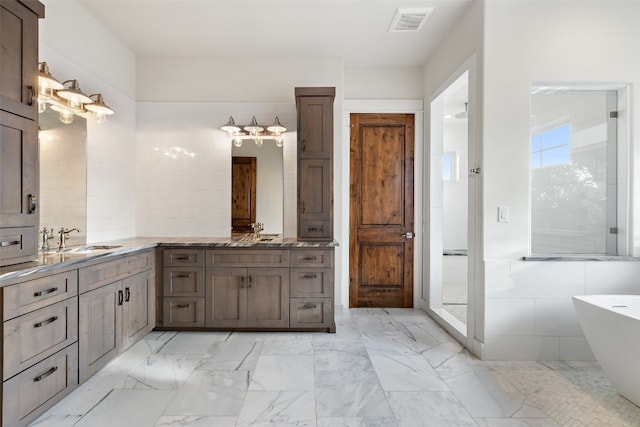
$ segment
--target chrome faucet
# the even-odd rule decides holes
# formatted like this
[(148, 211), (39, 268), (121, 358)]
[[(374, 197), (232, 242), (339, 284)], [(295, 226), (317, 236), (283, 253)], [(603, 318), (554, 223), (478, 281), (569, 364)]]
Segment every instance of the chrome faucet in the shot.
[(65, 240), (69, 238), (68, 234), (74, 231), (81, 232), (81, 230), (77, 228), (67, 229), (66, 230), (63, 226), (58, 232), (60, 236), (59, 239), (58, 250), (61, 250), (65, 248)]
[(49, 230), (45, 227), (44, 226), (41, 232), (42, 239), (41, 240), (41, 250), (47, 250), (49, 247), (49, 240), (54, 238), (54, 229)]
[(252, 227), (253, 233), (253, 237), (257, 239), (258, 238), (260, 237), (260, 232), (264, 230), (264, 224), (260, 222), (254, 222), (256, 223), (251, 223), (250, 226)]

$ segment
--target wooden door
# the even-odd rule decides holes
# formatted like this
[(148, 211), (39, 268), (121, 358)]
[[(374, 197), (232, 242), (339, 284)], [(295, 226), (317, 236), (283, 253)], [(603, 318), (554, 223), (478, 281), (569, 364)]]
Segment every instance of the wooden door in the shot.
[(124, 301), (124, 294), (122, 290), (122, 282), (118, 281), (83, 294), (79, 296), (79, 373), (80, 381), (83, 382), (103, 368), (111, 360), (119, 354), (120, 348), (122, 325), (122, 305)]
[(151, 283), (151, 271), (146, 271), (130, 277), (123, 280), (123, 286), (124, 298), (122, 320), (123, 329), (122, 342), (122, 349), (123, 351), (143, 337), (149, 329), (149, 317), (150, 312), (149, 307), (149, 294)]
[(413, 174), (414, 152), (414, 116), (410, 114), (351, 114), (350, 161), (351, 172), (350, 199), (350, 307), (413, 307), (413, 280), (414, 178)]
[(247, 326), (252, 327), (269, 327), (280, 328), (289, 326), (289, 268), (248, 268), (248, 305)]
[(251, 224), (256, 222), (256, 183), (257, 165), (255, 157), (232, 157), (232, 232), (252, 232)]
[(0, 109), (14, 113), (32, 120), (37, 119), (37, 104), (36, 99), (37, 91), (38, 53), (38, 15), (44, 16), (44, 6), (37, 2), (29, 2), (28, 7), (15, 0), (3, 0), (0, 4), (0, 52), (2, 52), (2, 59), (0, 63)]
[(205, 307), (206, 311), (205, 318), (205, 325), (209, 327), (243, 327), (247, 325), (247, 294), (248, 288), (247, 277), (247, 268), (215, 268), (207, 270), (206, 298)]

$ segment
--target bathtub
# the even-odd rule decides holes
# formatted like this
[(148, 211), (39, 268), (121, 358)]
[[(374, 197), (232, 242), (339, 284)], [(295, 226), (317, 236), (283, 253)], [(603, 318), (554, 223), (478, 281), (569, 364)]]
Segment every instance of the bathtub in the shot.
[(573, 301), (579, 321), (588, 342), (596, 358), (604, 371), (618, 392), (627, 399), (640, 406), (640, 295), (589, 295), (587, 296), (574, 296)]

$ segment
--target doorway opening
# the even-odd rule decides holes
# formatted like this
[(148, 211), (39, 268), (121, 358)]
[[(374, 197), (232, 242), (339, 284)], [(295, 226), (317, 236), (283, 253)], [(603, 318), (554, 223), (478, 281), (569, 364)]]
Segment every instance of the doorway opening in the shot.
[(473, 282), (472, 245), (471, 243), (474, 217), (470, 200), (470, 164), (469, 97), (469, 70), (463, 72), (433, 99), (430, 104), (430, 216), (429, 261), (429, 309), (466, 338), (468, 330), (470, 291)]

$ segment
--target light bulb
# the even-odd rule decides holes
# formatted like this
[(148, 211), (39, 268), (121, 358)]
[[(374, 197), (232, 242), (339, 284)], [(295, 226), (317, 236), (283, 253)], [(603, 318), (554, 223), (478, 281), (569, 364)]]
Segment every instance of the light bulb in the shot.
[(263, 144), (263, 140), (258, 138), (256, 138), (255, 141), (256, 146), (261, 147)]
[(241, 147), (242, 145), (242, 139), (238, 138), (234, 138), (233, 141), (233, 145), (236, 147)]
[(94, 116), (96, 123), (101, 124), (105, 122), (106, 122), (106, 114), (100, 112), (96, 112), (95, 114), (94, 112)]
[(39, 99), (38, 100), (38, 113), (42, 113), (46, 110), (46, 106), (47, 107), (45, 102)]
[(73, 122), (74, 116), (72, 112), (68, 110), (63, 110), (61, 111), (60, 112), (60, 121), (65, 124), (70, 124)]
[(283, 146), (283, 140), (282, 136), (280, 136), (275, 139), (275, 143), (277, 147), (282, 148)]

